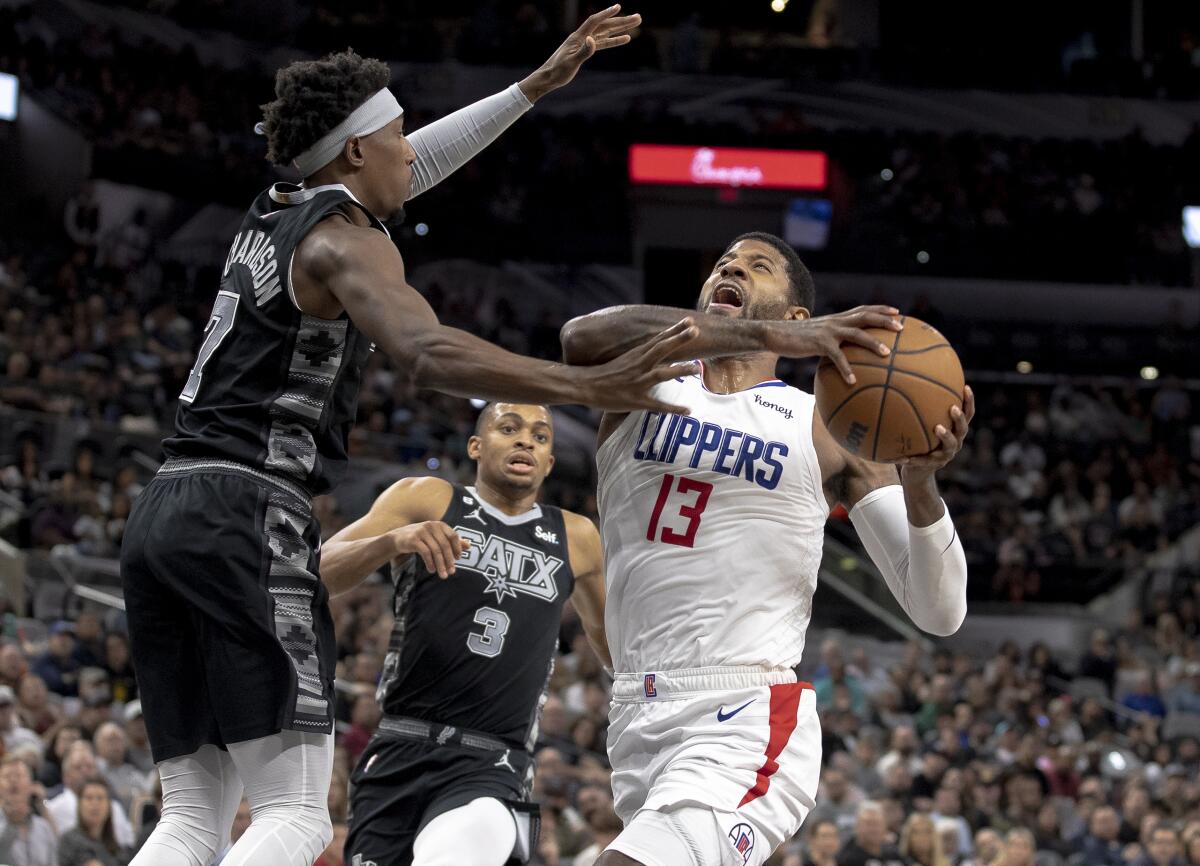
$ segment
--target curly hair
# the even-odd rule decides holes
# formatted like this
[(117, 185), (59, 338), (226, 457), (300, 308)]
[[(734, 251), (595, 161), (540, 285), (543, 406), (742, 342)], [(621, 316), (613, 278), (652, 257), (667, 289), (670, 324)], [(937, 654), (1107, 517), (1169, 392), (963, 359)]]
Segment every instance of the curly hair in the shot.
[(361, 57), (349, 48), (344, 52), (330, 54), (318, 60), (293, 62), (277, 71), (275, 79), (275, 100), (261, 106), (264, 113), (263, 130), (268, 142), (267, 159), (278, 166), (286, 166), (344, 119), (374, 93), (388, 86), (392, 76), (389, 67), (379, 60)]

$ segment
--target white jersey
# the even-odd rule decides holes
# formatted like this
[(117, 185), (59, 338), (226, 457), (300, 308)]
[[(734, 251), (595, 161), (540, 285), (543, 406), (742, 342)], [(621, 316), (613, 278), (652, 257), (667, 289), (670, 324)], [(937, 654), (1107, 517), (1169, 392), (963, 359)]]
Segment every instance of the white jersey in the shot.
[(665, 382), (654, 389), (656, 398), (691, 408), (690, 417), (650, 412), (632, 412), (598, 450), (598, 501), (607, 575), (606, 631), (616, 671), (643, 672), (729, 666), (794, 667), (801, 659), (821, 557), (828, 509), (812, 437), (814, 396), (774, 379), (729, 396), (708, 391), (699, 375)]

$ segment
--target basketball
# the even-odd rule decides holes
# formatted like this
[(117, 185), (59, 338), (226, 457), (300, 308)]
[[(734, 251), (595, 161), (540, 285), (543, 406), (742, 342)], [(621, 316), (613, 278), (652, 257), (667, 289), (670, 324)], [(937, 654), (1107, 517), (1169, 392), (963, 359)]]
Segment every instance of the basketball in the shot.
[(949, 429), (952, 423), (950, 408), (962, 404), (965, 383), (962, 367), (955, 350), (938, 330), (914, 317), (900, 317), (904, 327), (900, 332), (872, 328), (869, 332), (892, 350), (890, 355), (884, 356), (855, 344), (842, 346), (857, 380), (853, 385), (847, 384), (834, 364), (827, 359), (818, 366), (814, 387), (817, 409), (835, 440), (848, 451), (869, 460), (886, 463), (929, 453), (940, 443), (934, 429), (939, 423)]

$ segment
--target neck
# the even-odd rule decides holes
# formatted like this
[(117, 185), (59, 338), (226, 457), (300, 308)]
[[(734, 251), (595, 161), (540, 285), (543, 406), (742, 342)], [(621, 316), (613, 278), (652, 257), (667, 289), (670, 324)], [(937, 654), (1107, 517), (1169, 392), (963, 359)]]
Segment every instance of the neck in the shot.
[[(336, 167), (338, 160), (334, 160), (331, 164), (319, 170), (303, 180), (303, 186), (307, 189), (329, 185), (341, 185), (346, 187), (356, 199), (375, 214), (377, 212), (371, 208), (371, 197), (367, 191), (360, 189), (355, 177), (345, 175), (337, 171)], [(348, 208), (347, 212), (351, 221), (358, 225), (369, 226), (369, 220), (356, 208)]]
[(764, 381), (775, 378), (778, 356), (766, 353), (756, 353), (708, 360), (704, 362), (703, 377), (705, 386), (714, 393), (729, 394), (748, 389)]
[(480, 497), (487, 503), (509, 516), (518, 516), (531, 510), (536, 504), (538, 492), (537, 488), (530, 490), (507, 490), (499, 486), (490, 484), (477, 474), (474, 486)]

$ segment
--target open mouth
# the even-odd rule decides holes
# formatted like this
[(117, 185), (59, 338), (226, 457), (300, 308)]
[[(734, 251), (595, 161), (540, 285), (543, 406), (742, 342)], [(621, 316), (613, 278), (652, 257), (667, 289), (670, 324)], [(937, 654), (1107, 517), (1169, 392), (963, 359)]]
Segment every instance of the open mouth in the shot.
[(744, 305), (744, 297), (742, 289), (736, 284), (731, 282), (722, 282), (717, 285), (710, 301), (710, 306), (718, 306), (739, 309)]
[(507, 463), (508, 468), (520, 474), (531, 474), (536, 468), (536, 462), (530, 454), (523, 452), (518, 452), (510, 457)]

